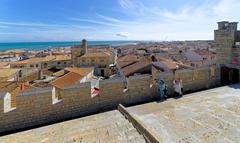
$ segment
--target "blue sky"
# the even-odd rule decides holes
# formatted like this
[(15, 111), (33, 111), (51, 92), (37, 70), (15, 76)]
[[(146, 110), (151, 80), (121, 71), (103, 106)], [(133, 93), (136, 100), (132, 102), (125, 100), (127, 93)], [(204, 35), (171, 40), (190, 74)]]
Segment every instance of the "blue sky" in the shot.
[(236, 21), (240, 21), (240, 0), (0, 0), (0, 42), (29, 41), (78, 41), (83, 38), (90, 40), (198, 40), (213, 39), (213, 31), (217, 26), (215, 22), (225, 20)]

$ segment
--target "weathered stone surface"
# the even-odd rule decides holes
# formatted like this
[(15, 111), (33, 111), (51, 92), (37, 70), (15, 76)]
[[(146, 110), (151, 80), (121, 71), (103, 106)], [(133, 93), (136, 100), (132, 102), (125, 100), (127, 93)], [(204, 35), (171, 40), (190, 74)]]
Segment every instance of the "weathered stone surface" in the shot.
[(125, 118), (121, 113), (115, 110), (115, 111), (108, 112), (86, 117), (74, 120), (64, 122), (57, 124), (52, 125), (23, 132), (6, 136), (0, 138), (1, 143), (41, 143), (47, 143), (52, 142), (61, 143), (59, 142), (72, 143), (76, 142), (79, 143), (81, 142), (86, 143), (113, 143), (117, 142), (122, 143), (122, 142), (137, 143), (144, 143), (146, 142), (143, 136), (139, 134), (135, 128)]
[(181, 143), (197, 142), (201, 143), (203, 142), (208, 143), (217, 143), (222, 142), (226, 143), (230, 142), (239, 143), (240, 139), (240, 95), (240, 84), (237, 85), (222, 87), (192, 94), (190, 94), (182, 98), (178, 99), (170, 99), (165, 102), (154, 102), (128, 108), (128, 111), (140, 120), (145, 126), (148, 129), (155, 133), (164, 143), (168, 143), (172, 142)]
[(56, 104), (52, 104), (52, 92), (51, 88), (41, 89), (34, 90), (21, 93), (17, 96), (17, 105), (16, 110), (6, 113), (3, 112), (3, 98), (0, 98), (0, 117), (0, 133), (13, 130), (22, 129), (33, 126), (38, 125), (49, 123), (54, 123), (65, 120), (70, 118), (74, 118), (96, 113), (100, 111), (112, 110), (117, 108), (118, 104), (129, 105), (141, 103), (143, 102), (154, 101), (158, 96), (154, 95), (150, 86), (150, 75), (143, 76), (139, 76), (133, 77), (129, 79), (129, 92), (123, 92), (123, 82), (120, 80), (107, 80), (100, 83), (100, 95), (92, 99), (90, 93), (91, 89), (89, 84), (79, 87), (72, 87), (61, 91), (62, 99), (60, 103)]

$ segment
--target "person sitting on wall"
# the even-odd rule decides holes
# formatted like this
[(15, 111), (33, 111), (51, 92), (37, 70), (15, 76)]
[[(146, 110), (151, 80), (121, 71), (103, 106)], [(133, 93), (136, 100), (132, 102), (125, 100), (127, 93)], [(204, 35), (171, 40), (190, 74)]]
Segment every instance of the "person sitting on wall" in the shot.
[(179, 77), (177, 80), (176, 78), (173, 82), (174, 90), (174, 96), (182, 96), (183, 91), (182, 82), (182, 81)]

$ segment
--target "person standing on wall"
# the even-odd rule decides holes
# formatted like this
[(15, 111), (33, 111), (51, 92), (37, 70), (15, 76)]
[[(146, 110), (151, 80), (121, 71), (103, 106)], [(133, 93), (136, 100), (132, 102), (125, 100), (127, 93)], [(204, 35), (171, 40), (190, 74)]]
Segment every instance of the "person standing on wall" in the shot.
[(182, 96), (183, 92), (182, 80), (179, 78), (177, 80), (176, 78), (173, 82), (174, 90), (174, 95), (177, 96)]
[(160, 99), (163, 100), (166, 98), (167, 90), (167, 86), (164, 81), (159, 79), (160, 80), (156, 80), (156, 82), (158, 90), (158, 94), (160, 95)]

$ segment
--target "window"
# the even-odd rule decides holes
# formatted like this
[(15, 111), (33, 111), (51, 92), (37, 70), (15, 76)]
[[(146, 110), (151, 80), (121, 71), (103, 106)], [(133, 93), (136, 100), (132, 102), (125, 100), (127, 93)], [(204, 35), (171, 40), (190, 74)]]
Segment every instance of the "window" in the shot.
[(38, 66), (40, 65), (36, 64), (36, 68), (40, 67)]
[(48, 64), (46, 63), (44, 63), (44, 67), (46, 68)]
[(91, 62), (95, 62), (94, 58), (93, 60), (92, 58)]
[(100, 62), (104, 62), (104, 59), (100, 59)]
[(68, 63), (64, 62), (64, 66), (65, 65)]
[(30, 65), (31, 68), (35, 67), (33, 66), (35, 65)]
[(57, 62), (58, 65), (62, 64), (60, 63), (62, 62)]

